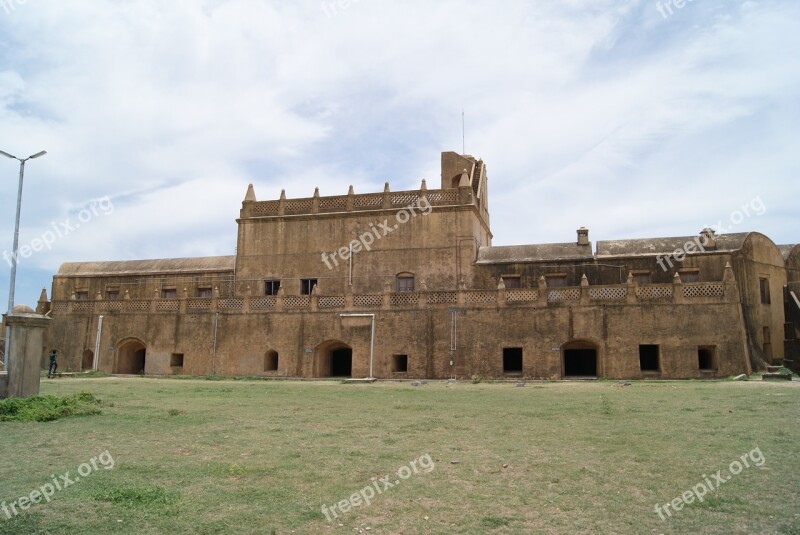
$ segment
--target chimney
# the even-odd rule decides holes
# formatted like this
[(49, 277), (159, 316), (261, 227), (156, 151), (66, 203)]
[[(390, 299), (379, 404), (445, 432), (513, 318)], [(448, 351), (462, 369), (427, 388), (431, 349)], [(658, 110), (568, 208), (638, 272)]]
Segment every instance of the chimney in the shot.
[(715, 231), (711, 228), (704, 228), (700, 233), (700, 237), (701, 243), (703, 248), (708, 249), (716, 249), (716, 241), (717, 237)]
[(589, 230), (584, 227), (580, 227), (577, 231), (577, 245), (589, 245)]

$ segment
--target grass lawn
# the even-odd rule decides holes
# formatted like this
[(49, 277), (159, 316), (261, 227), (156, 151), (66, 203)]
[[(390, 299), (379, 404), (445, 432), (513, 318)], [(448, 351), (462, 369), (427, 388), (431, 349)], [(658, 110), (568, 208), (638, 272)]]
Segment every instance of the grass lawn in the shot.
[[(563, 382), (525, 385), (456, 383), (345, 385), (335, 381), (315, 382), (220, 381), (137, 378), (58, 379), (42, 381), (42, 394), (64, 396), (86, 391), (102, 400), (101, 414), (40, 423), (0, 422), (0, 501), (11, 503), (67, 473), (83, 478), (10, 519), (0, 510), (0, 534), (145, 533), (417, 533), (535, 533), (554, 534), (763, 533), (800, 534), (800, 383), (726, 382), (635, 382), (626, 388), (615, 382)], [(347, 499), (386, 474), (393, 485), (370, 500), (328, 521), (321, 509)], [(654, 510), (708, 479), (713, 484), (718, 469), (725, 483), (662, 519)], [(730, 466), (756, 448), (745, 467)]]

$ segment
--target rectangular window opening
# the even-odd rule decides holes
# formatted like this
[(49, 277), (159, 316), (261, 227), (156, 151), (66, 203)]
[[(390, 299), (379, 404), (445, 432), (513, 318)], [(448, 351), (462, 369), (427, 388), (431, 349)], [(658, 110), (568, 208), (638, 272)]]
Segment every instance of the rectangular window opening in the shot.
[(716, 356), (716, 346), (698, 346), (698, 366), (701, 371), (716, 371), (717, 367)]
[(511, 348), (503, 348), (503, 373), (506, 375), (522, 375), (523, 371), (523, 348), (517, 347)]
[(184, 353), (172, 353), (170, 359), (170, 367), (183, 367), (184, 363)]
[(408, 356), (404, 354), (397, 354), (393, 355), (392, 362), (392, 369), (393, 373), (408, 373)]
[(660, 372), (660, 345), (643, 344), (639, 346), (639, 350), (640, 370), (644, 372)]
[(301, 279), (301, 295), (310, 295), (313, 289), (318, 283), (317, 279)]
[(770, 304), (771, 302), (770, 296), (769, 279), (765, 278), (759, 278), (760, 299), (762, 304)]
[(108, 290), (106, 293), (106, 299), (109, 300), (118, 300), (119, 298), (119, 291), (117, 290)]
[(265, 280), (265, 296), (273, 296), (277, 295), (280, 289), (280, 280), (274, 279)]
[(632, 273), (635, 283), (639, 285), (646, 285), (652, 283), (652, 273), (649, 271), (632, 271)]
[(161, 297), (165, 299), (173, 299), (177, 298), (177, 290), (174, 288), (163, 288), (161, 292)]
[(678, 272), (682, 282), (689, 283), (700, 282), (700, 274), (699, 269), (685, 269)]
[(89, 299), (89, 295), (88, 290), (78, 290), (80, 291), (75, 291), (75, 296), (76, 300), (87, 300)]
[(212, 288), (210, 287), (198, 287), (197, 290), (197, 297), (200, 298), (211, 298), (212, 296)]
[(546, 287), (563, 287), (567, 286), (567, 278), (566, 274), (545, 274)]
[(521, 288), (521, 277), (518, 275), (503, 275), (502, 278), (504, 285), (506, 289), (516, 289)]

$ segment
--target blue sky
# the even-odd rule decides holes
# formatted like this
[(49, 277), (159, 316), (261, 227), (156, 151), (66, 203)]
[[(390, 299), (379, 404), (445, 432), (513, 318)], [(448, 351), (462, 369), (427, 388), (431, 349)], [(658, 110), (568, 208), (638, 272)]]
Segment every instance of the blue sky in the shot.
[[(729, 232), (762, 231), (778, 243), (800, 242), (798, 125), (800, 121), (800, 4), (795, 0), (734, 1), (694, 0), (679, 8), (672, 2), (613, 0), (403, 1), (374, 0), (277, 2), (253, 0), (70, 0), (0, 0), (0, 150), (24, 157), (46, 148), (48, 154), (27, 166), (19, 245), (30, 245), (49, 230), (65, 232), (48, 247), (19, 260), (16, 303), (34, 303), (62, 262), (234, 254), (236, 219), (248, 183), (253, 183), (259, 199), (277, 198), (284, 187), (290, 197), (310, 196), (318, 185), (323, 195), (344, 194), (351, 183), (357, 192), (381, 191), (387, 179), (394, 190), (417, 188), (422, 178), (438, 186), (440, 151), (461, 149), (461, 111), (466, 112), (466, 151), (487, 161), (494, 245), (572, 241), (578, 226), (589, 226), (592, 240), (691, 235), (720, 221)], [(18, 164), (0, 157), (0, 251), (11, 251)], [(5, 309), (10, 268), (0, 263), (0, 299)]]

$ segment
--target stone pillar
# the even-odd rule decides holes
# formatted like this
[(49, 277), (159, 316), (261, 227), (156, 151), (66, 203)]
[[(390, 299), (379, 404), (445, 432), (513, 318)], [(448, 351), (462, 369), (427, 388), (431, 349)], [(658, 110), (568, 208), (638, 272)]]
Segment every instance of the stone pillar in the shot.
[(39, 314), (26, 305), (16, 305), (11, 313), (5, 315), (5, 323), (11, 328), (9, 358), (9, 367), (7, 375), (3, 378), (6, 387), (2, 393), (5, 397), (31, 397), (39, 394), (40, 382), (40, 366), (44, 345), (44, 332), (52, 319)]

